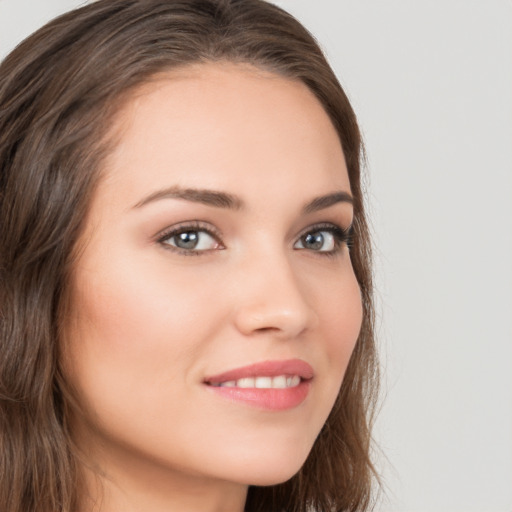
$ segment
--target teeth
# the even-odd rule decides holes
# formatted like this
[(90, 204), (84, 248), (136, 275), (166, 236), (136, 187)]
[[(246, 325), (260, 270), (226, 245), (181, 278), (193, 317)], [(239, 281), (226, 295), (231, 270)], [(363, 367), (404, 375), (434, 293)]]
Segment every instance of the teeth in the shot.
[(243, 378), (236, 381), (228, 381), (217, 384), (214, 386), (223, 387), (253, 388), (264, 389), (281, 389), (299, 386), (301, 379), (298, 375), (293, 376), (279, 375), (281, 376), (270, 377), (266, 376)]
[(300, 377), (298, 376), (287, 377), (287, 387), (295, 387), (299, 385), (300, 383)]
[(243, 388), (254, 388), (255, 386), (255, 379), (253, 378), (241, 378), (243, 379), (239, 379), (236, 383), (236, 387)]
[(272, 378), (270, 377), (258, 377), (254, 379), (254, 387), (263, 389), (265, 388), (269, 388), (273, 387), (272, 384)]
[(284, 376), (277, 376), (272, 379), (272, 384), (274, 388), (283, 389), (287, 387), (287, 380), (286, 376), (282, 375)]

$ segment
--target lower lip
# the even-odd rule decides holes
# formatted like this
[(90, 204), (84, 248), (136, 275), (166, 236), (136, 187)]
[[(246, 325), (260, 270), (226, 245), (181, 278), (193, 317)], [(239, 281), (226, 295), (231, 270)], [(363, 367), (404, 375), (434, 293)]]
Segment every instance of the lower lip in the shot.
[(240, 402), (253, 407), (273, 411), (282, 411), (294, 408), (301, 404), (306, 398), (309, 392), (310, 384), (310, 380), (302, 381), (298, 386), (287, 388), (247, 388), (206, 386), (213, 392), (234, 402)]

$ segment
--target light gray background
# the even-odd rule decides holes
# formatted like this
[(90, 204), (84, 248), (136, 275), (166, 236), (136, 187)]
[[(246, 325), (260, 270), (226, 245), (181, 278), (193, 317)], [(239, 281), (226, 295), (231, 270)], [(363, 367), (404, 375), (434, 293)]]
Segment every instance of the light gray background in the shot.
[[(384, 372), (384, 396), (376, 434), (384, 455), (378, 461), (387, 488), (377, 512), (512, 512), (512, 77), (512, 0), (275, 0), (301, 20), (316, 36), (328, 55), (360, 118), (369, 158), (369, 197), (376, 240), (377, 287), (379, 306), (379, 334)], [(16, 43), (53, 16), (84, 2), (75, 0), (0, 0), (0, 56), (4, 56)]]

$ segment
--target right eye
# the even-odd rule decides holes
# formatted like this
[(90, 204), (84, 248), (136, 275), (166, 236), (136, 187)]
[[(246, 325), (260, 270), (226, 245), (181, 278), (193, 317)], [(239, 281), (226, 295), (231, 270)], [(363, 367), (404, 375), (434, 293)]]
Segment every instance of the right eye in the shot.
[(219, 241), (218, 237), (207, 229), (196, 226), (187, 226), (181, 225), (165, 232), (157, 241), (171, 250), (176, 250), (183, 254), (196, 254), (200, 252), (224, 248)]

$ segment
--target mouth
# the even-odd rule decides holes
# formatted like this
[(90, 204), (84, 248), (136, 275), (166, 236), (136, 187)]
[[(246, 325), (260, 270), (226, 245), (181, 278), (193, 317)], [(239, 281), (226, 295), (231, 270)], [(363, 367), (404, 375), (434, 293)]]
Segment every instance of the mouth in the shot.
[(236, 380), (232, 380), (223, 382), (211, 383), (210, 385), (217, 387), (241, 388), (245, 389), (249, 388), (266, 389), (284, 389), (298, 386), (302, 380), (300, 376), (296, 375), (291, 376), (283, 375), (273, 377), (267, 376), (246, 377)]
[(272, 411), (280, 411), (294, 408), (301, 404), (307, 397), (314, 374), (313, 368), (307, 363), (298, 359), (282, 361), (266, 361), (228, 371), (205, 379), (204, 383), (208, 389), (217, 395), (232, 402)]

